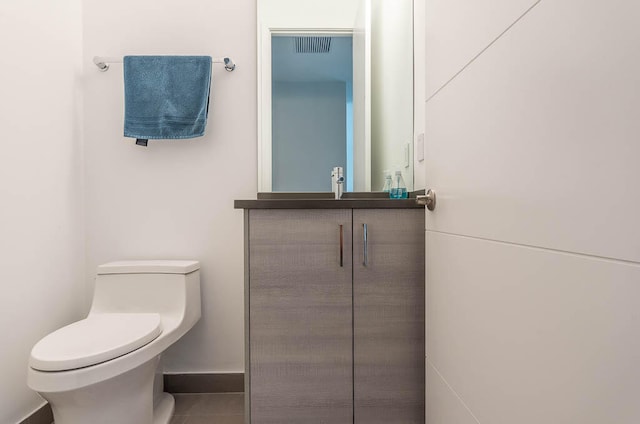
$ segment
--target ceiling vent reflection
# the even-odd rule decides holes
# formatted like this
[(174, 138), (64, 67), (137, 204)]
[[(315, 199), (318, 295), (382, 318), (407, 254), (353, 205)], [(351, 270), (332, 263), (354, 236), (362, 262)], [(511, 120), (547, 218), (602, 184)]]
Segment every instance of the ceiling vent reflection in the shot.
[(295, 53), (329, 53), (331, 48), (331, 43), (332, 37), (306, 36), (300, 36), (294, 38), (295, 48)]

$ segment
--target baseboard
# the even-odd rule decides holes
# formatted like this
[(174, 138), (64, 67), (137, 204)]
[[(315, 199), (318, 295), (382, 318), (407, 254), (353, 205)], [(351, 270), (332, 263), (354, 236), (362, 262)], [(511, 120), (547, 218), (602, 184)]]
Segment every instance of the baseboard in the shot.
[(217, 393), (240, 392), (244, 391), (244, 373), (206, 373), (202, 374), (164, 374), (164, 391), (171, 393)]
[(47, 403), (41, 407), (28, 417), (23, 420), (19, 424), (53, 424), (53, 415), (50, 407), (48, 403)]

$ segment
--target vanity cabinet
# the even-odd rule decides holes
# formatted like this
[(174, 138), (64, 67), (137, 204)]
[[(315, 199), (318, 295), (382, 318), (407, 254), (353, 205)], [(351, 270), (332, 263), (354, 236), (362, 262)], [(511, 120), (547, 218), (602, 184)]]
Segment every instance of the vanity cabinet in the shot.
[(253, 424), (291, 424), (324, 423), (333, 424), (424, 423), (425, 332), (424, 325), (424, 209), (249, 209), (245, 209), (246, 333), (246, 422)]

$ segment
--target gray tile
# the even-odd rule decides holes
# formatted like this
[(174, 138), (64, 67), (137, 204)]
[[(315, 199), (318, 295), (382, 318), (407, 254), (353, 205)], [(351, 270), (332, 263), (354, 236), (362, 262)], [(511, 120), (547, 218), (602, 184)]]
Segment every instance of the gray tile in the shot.
[(209, 415), (207, 416), (189, 416), (184, 424), (244, 424), (244, 415)]
[(213, 415), (240, 415), (244, 413), (244, 393), (214, 393), (212, 394), (174, 394), (175, 402), (175, 415), (195, 416), (196, 415), (200, 416)]
[(202, 402), (201, 395), (195, 394), (173, 394), (175, 401), (175, 415), (188, 415), (198, 402)]
[(236, 415), (243, 414), (244, 410), (244, 393), (217, 393), (215, 394), (207, 394), (195, 395), (199, 397), (199, 401), (190, 409), (187, 415)]
[(180, 415), (174, 415), (171, 420), (169, 424), (185, 424), (187, 417), (188, 416)]

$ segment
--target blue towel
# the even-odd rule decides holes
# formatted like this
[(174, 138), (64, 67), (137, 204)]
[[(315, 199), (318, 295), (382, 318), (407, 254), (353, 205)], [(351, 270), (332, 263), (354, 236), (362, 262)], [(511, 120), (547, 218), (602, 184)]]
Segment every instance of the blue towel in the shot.
[(124, 56), (125, 117), (124, 122), (124, 136), (138, 139), (137, 144), (145, 146), (148, 139), (182, 139), (198, 137), (204, 135), (208, 112), (212, 59), (208, 56)]

